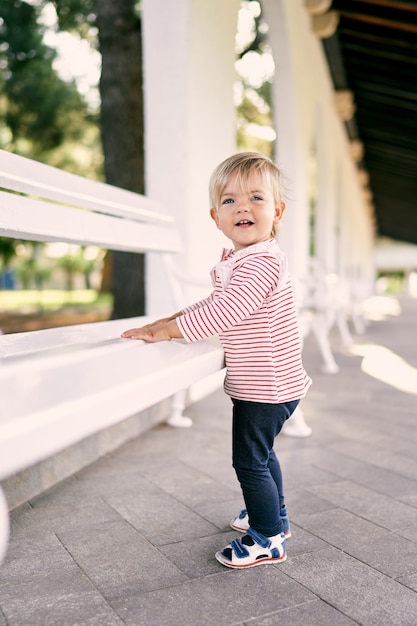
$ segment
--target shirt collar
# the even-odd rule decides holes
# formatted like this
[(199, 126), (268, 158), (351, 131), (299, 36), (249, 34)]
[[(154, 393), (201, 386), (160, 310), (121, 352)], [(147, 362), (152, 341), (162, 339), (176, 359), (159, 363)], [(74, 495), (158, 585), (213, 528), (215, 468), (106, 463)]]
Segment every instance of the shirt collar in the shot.
[(271, 239), (254, 244), (242, 249), (237, 251), (233, 249), (229, 249), (225, 248), (222, 253), (221, 261), (225, 261), (233, 257), (235, 261), (247, 255), (259, 252), (270, 252), (275, 253), (279, 248), (276, 239), (270, 238)]

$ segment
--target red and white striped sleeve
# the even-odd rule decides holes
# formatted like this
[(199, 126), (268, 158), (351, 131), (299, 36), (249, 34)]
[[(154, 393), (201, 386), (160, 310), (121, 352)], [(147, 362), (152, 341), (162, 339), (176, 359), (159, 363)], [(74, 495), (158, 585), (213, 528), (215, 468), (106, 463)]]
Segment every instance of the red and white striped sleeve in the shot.
[(277, 288), (279, 281), (279, 266), (276, 258), (269, 255), (257, 255), (256, 258), (247, 257), (240, 263), (236, 265), (229, 284), (224, 290), (214, 293), (199, 306), (189, 308), (176, 320), (185, 339), (189, 342), (197, 341), (209, 336), (213, 336), (233, 327), (259, 309), (269, 293)]

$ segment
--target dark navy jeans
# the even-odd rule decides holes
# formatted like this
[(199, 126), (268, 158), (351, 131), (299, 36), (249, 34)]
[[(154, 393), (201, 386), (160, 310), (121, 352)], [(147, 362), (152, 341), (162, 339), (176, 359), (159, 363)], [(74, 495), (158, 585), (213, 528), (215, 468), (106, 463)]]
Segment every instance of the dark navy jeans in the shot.
[(292, 415), (300, 400), (277, 404), (262, 403), (233, 399), (233, 466), (241, 486), (246, 508), (248, 512), (250, 526), (265, 536), (269, 537), (282, 532), (280, 517), (280, 510), (284, 505), (283, 485), (281, 467), (273, 449), (274, 441), (286, 420)]

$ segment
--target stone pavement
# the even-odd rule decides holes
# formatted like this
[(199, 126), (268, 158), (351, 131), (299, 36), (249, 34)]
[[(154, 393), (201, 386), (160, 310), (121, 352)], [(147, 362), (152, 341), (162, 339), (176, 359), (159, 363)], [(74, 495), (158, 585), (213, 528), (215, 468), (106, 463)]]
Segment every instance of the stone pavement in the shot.
[(237, 535), (227, 524), (243, 505), (230, 460), (230, 402), (220, 391), (188, 408), (194, 423), (191, 429), (174, 429), (162, 424), (13, 512), (10, 548), (5, 562), (0, 569), (0, 626), (233, 626), (339, 626), (352, 624), (416, 626), (417, 620), (417, 299), (402, 299), (400, 315), (389, 314), (368, 325), (365, 335), (355, 337), (351, 352), (342, 346), (337, 332), (332, 338), (339, 374), (321, 374), (317, 347), (312, 337), (306, 339), (305, 363), (315, 383), (302, 405), (313, 435), (304, 439), (279, 436), (276, 446), (284, 471), (287, 504), (294, 536), (288, 541), (288, 560), (280, 565), (264, 565), (244, 571), (226, 569), (215, 560), (214, 553)]

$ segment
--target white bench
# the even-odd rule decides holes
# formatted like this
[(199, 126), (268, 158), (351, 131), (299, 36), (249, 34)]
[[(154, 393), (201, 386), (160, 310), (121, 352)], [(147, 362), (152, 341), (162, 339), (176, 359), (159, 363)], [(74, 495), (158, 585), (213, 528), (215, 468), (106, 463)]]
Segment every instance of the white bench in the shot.
[(347, 284), (341, 280), (339, 276), (333, 273), (325, 273), (316, 259), (310, 261), (309, 274), (305, 280), (297, 284), (297, 291), (300, 327), (303, 340), (311, 333), (317, 342), (322, 359), (322, 371), (331, 374), (337, 373), (339, 368), (332, 351), (330, 340), (330, 331), (336, 325), (343, 346), (348, 348), (352, 343), (352, 336), (348, 324), (348, 317), (351, 318), (356, 333), (364, 333), (363, 321), (358, 312), (358, 308), (352, 300)]
[[(140, 317), (0, 336), (0, 481), (5, 479), (175, 394), (182, 396), (183, 389), (223, 368), (223, 352), (218, 342), (212, 339), (188, 345), (183, 339), (155, 344), (120, 339), (122, 330), (144, 324), (147, 318)], [(101, 183), (85, 179), (0, 150), (0, 196), (0, 236), (39, 241), (60, 241), (134, 252), (159, 252), (163, 263), (165, 255), (180, 251), (180, 239), (171, 217), (149, 198)], [(0, 562), (6, 550), (8, 531), (8, 513), (3, 493), (0, 488)]]

